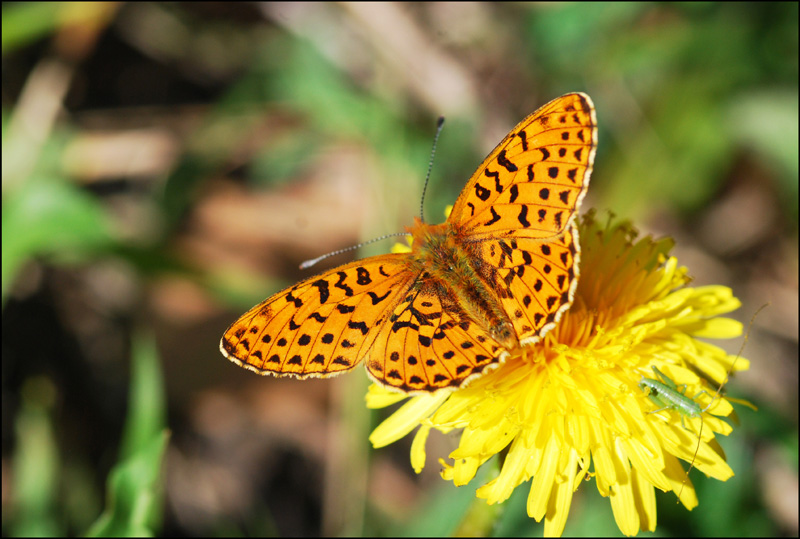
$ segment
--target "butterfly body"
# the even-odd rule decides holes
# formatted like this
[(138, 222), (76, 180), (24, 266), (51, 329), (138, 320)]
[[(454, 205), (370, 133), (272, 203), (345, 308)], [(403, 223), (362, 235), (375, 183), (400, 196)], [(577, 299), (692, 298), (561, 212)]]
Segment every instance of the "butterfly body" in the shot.
[(415, 226), (407, 229), (413, 238), (411, 258), (421, 275), (418, 280), (432, 282), (436, 287), (435, 295), (442, 297), (449, 293), (454, 301), (442, 305), (461, 323), (475, 323), (475, 331), (481, 331), (496, 341), (507, 350), (517, 347), (519, 343), (507, 315), (497, 300), (494, 284), (497, 275), (494, 268), (484, 263), (476, 243), (470, 242), (468, 233), (459, 226), (451, 223), (436, 225), (425, 224), (419, 218), (415, 218)]
[(538, 341), (570, 306), (578, 280), (579, 246), (575, 216), (588, 186), (596, 145), (596, 118), (590, 98), (576, 92), (550, 102), (519, 123), (487, 157), (468, 182), (445, 223), (433, 225), (418, 220), (407, 230), (412, 237), (412, 252), (381, 255), (349, 263), (306, 280), (262, 302), (240, 317), (224, 334), (219, 348), (232, 362), (258, 373), (301, 378), (335, 376), (363, 361), (371, 378), (383, 386), (407, 393), (428, 393), (462, 386), (503, 362), (513, 348)]

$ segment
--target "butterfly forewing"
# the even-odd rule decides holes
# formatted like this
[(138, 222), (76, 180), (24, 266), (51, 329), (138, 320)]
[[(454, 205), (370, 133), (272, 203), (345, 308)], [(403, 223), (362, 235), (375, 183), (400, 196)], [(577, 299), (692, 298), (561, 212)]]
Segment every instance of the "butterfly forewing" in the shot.
[(351, 369), (363, 358), (378, 333), (373, 329), (382, 325), (414, 276), (408, 270), (401, 255), (383, 255), (348, 264), (302, 282), (272, 297), (248, 311), (227, 330), (221, 341), (221, 352), (237, 364), (261, 374), (291, 375), (300, 378), (338, 374)]
[(492, 151), (473, 175), (456, 202), (450, 216), (450, 221), (466, 226), (472, 240), (509, 236), (546, 239), (561, 234), (574, 217), (588, 186), (596, 145), (596, 120), (593, 106), (588, 95), (577, 93), (563, 96), (545, 105), (518, 124), (500, 144)]

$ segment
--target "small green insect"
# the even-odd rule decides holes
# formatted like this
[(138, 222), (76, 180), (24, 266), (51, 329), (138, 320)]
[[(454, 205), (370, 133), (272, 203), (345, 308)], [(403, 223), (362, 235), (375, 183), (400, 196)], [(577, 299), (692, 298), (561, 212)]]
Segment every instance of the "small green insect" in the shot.
[[(656, 413), (666, 410), (673, 410), (680, 413), (681, 424), (684, 429), (688, 430), (684, 422), (684, 417), (700, 419), (700, 426), (696, 448), (689, 468), (686, 473), (677, 497), (680, 499), (684, 486), (694, 465), (701, 443), (704, 424), (704, 414), (715, 404), (728, 380), (747, 342), (754, 319), (766, 304), (756, 311), (752, 318), (740, 349), (724, 379), (706, 407), (702, 408), (697, 399), (704, 394), (709, 395), (708, 391), (702, 390), (691, 397), (686, 394), (687, 388), (686, 384), (677, 385), (673, 380), (654, 365), (652, 366), (657, 378), (651, 378), (643, 377), (638, 384), (639, 388), (645, 391), (650, 400), (660, 407), (647, 413), (650, 414)], [(736, 399), (729, 399), (749, 406), (754, 409), (753, 405), (747, 402)]]
[(714, 403), (727, 379), (721, 384), (717, 393), (706, 407), (702, 408), (696, 399), (703, 394), (709, 394), (704, 389), (692, 397), (686, 396), (687, 384), (679, 386), (670, 378), (654, 365), (652, 367), (658, 379), (643, 377), (638, 385), (659, 408), (647, 413), (651, 414), (667, 410), (674, 410), (680, 413), (681, 424), (685, 430), (684, 417), (700, 418), (700, 429), (698, 435), (698, 441), (692, 461), (681, 486), (678, 499), (682, 493), (683, 487), (693, 467), (701, 443), (704, 424), (704, 418), (702, 414), (709, 410)]
[(652, 367), (658, 379), (643, 377), (639, 384), (640, 389), (647, 391), (647, 396), (660, 408), (647, 413), (651, 414), (670, 409), (680, 412), (682, 426), (686, 428), (683, 420), (684, 416), (692, 418), (702, 417), (702, 413), (708, 410), (713, 403), (702, 409), (696, 399), (703, 394), (709, 394), (704, 389), (692, 397), (686, 396), (687, 384), (679, 386), (670, 378), (654, 365)]

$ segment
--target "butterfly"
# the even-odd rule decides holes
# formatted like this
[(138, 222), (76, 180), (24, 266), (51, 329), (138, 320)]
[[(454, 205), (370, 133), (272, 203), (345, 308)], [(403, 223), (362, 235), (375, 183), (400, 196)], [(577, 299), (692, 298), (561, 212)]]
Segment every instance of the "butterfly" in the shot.
[(400, 392), (421, 394), (462, 387), (502, 363), (513, 349), (539, 341), (571, 306), (578, 280), (580, 252), (576, 216), (589, 184), (597, 143), (596, 114), (590, 97), (582, 93), (570, 93), (551, 101), (521, 121), (484, 160), (467, 183), (444, 224), (430, 225), (415, 217), (414, 225), (406, 229), (412, 240), (411, 252), (379, 255), (345, 264), (300, 282), (254, 306), (229, 327), (221, 339), (221, 353), (236, 364), (260, 374), (303, 378), (336, 376), (363, 362), (370, 377), (378, 384)]

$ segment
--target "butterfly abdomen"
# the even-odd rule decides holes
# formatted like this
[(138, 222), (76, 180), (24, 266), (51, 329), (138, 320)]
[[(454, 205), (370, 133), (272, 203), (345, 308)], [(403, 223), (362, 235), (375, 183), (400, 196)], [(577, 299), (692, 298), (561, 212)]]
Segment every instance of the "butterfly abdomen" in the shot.
[(428, 286), (436, 286), (438, 295), (443, 298), (442, 304), (447, 307), (456, 318), (475, 323), (488, 335), (508, 350), (515, 348), (519, 343), (510, 320), (495, 296), (487, 285), (484, 268), (475, 266), (481, 261), (475, 250), (475, 245), (463, 240), (464, 235), (460, 233), (457, 226), (449, 223), (438, 225), (428, 225), (417, 220), (416, 226), (410, 230), (414, 238), (412, 259), (415, 266), (427, 275)]

